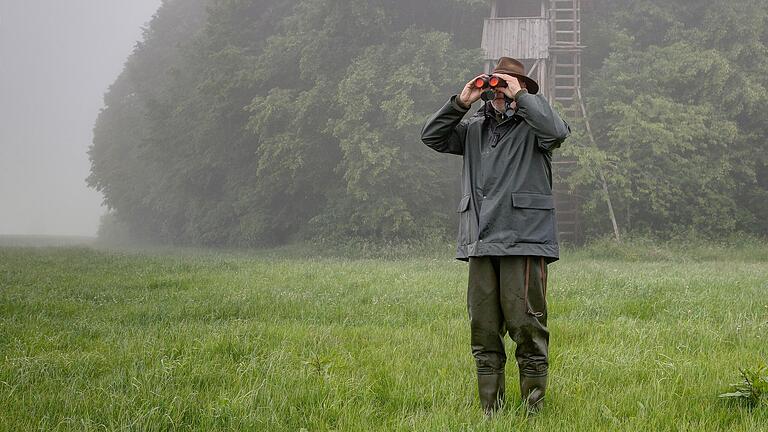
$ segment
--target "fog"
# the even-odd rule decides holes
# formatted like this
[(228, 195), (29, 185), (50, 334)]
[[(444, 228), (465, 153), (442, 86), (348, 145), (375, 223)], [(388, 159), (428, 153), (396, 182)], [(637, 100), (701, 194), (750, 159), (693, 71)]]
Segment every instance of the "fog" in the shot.
[[(768, 153), (754, 150), (765, 148), (764, 106), (768, 98), (768, 57), (765, 42), (766, 17), (762, 3), (741, 0), (702, 3), (701, 8), (689, 8), (686, 0), (591, 0), (555, 8), (545, 0), (417, 0), (385, 2), (245, 0), (157, 0), (0, 1), (0, 235), (95, 235), (107, 201), (111, 210), (98, 232), (105, 243), (140, 242), (178, 245), (259, 247), (305, 241), (452, 239), (460, 215), (479, 202), (460, 180), (463, 146), (448, 152), (423, 134), (425, 123), (470, 79), (508, 55), (523, 60), (525, 79), (540, 84), (539, 104), (555, 106), (573, 134), (543, 151), (548, 183), (534, 191), (548, 198), (532, 210), (558, 210), (557, 233), (574, 245), (609, 236), (693, 237), (764, 236), (768, 228)], [(539, 139), (551, 132), (528, 118), (528, 124)], [(491, 121), (479, 102), (471, 115)], [(158, 11), (140, 45), (141, 27)], [(510, 195), (497, 200), (518, 209)], [(555, 235), (535, 241), (554, 243)]]
[(87, 187), (84, 181), (90, 171), (87, 150), (92, 141), (92, 130), (95, 118), (103, 104), (103, 94), (121, 70), (136, 41), (140, 39), (142, 26), (148, 22), (162, 0), (0, 0), (0, 128), (0, 234), (81, 235), (95, 235), (102, 212), (100, 194)]

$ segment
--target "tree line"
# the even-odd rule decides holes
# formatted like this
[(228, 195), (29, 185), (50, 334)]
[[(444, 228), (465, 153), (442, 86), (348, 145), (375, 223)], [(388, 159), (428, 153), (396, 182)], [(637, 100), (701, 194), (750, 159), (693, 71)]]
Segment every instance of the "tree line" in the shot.
[[(101, 192), (111, 212), (104, 229), (121, 225), (135, 238), (175, 244), (249, 246), (278, 244), (303, 239), (394, 239), (453, 238), (460, 158), (435, 153), (419, 142), (419, 131), (426, 118), (481, 69), (480, 35), (490, 7), (485, 0), (305, 0), (297, 3), (272, 0), (166, 0), (148, 25), (119, 77), (107, 92), (94, 128), (89, 185)], [(582, 198), (582, 225), (590, 236), (611, 232), (594, 172), (604, 171), (622, 230), (664, 235), (687, 229), (715, 236), (741, 231), (763, 235), (768, 227), (768, 166), (760, 107), (765, 103), (768, 66), (765, 0), (707, 1), (692, 9), (683, 2), (594, 0), (583, 14), (585, 97), (598, 148), (589, 147), (581, 123), (573, 118), (574, 135), (562, 148), (564, 155), (581, 161), (570, 185)]]

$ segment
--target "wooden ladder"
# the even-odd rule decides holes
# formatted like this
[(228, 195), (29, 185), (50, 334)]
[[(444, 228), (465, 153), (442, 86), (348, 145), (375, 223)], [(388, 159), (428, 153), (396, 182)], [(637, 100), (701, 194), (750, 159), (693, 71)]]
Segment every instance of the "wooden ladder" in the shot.
[[(578, 92), (581, 74), (581, 47), (580, 31), (581, 17), (579, 0), (550, 0), (549, 18), (550, 22), (550, 55), (548, 93), (550, 102), (560, 103), (560, 113), (566, 121), (577, 118), (582, 115), (579, 107)], [(582, 239), (578, 215), (579, 197), (568, 191), (568, 177), (576, 168), (576, 161), (563, 159), (557, 152), (553, 162), (553, 191), (558, 219), (558, 232), (561, 243), (579, 243)]]
[(551, 22), (550, 29), (550, 51), (551, 77), (549, 93), (551, 99), (562, 104), (565, 113), (574, 116), (579, 114), (577, 96), (576, 92), (580, 85), (581, 69), (581, 51), (582, 47), (580, 43), (580, 15), (579, 0), (551, 0), (550, 18)]

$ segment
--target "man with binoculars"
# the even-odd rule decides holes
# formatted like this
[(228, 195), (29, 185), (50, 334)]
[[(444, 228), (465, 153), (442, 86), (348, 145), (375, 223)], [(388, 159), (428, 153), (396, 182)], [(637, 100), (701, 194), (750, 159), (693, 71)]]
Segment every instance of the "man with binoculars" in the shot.
[[(519, 370), (521, 397), (530, 413), (542, 408), (547, 382), (549, 332), (547, 328), (547, 306), (546, 301), (547, 265), (560, 259), (552, 187), (552, 153), (570, 134), (570, 127), (538, 92), (538, 84), (526, 75), (524, 65), (518, 60), (502, 56), (491, 75), (480, 75), (466, 84), (460, 94), (452, 96), (424, 125), (421, 137), (425, 144), (436, 151), (463, 156), (462, 181), (462, 197), (458, 207), (459, 221), (457, 259), (469, 262), (467, 303), (470, 320), (471, 346), (477, 369), (479, 397), (485, 413), (491, 415), (504, 401), (506, 356), (503, 339), (507, 332), (516, 344), (515, 354)], [(463, 118), (473, 103), (482, 98), (484, 102), (482, 108), (468, 118)]]

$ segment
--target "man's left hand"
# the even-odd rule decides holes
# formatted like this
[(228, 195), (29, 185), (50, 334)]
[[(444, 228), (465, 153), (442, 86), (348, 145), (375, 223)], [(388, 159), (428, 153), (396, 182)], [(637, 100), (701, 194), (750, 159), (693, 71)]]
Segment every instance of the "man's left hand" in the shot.
[(492, 75), (494, 75), (505, 80), (507, 83), (507, 87), (500, 89), (505, 95), (511, 99), (513, 99), (517, 92), (522, 89), (522, 87), (518, 78), (506, 74), (500, 73), (496, 73)]

